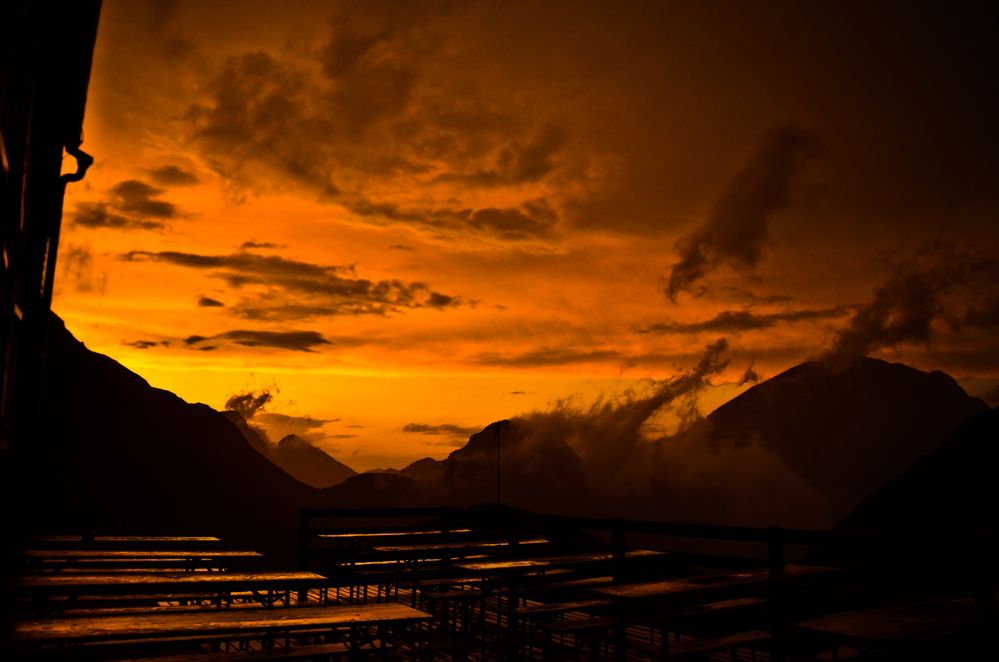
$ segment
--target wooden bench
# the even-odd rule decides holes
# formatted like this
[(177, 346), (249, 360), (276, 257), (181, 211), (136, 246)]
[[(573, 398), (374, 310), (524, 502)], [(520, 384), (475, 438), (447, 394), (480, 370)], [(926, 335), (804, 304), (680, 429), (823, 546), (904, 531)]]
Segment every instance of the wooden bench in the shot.
[(273, 662), (291, 660), (322, 659), (335, 658), (349, 656), (351, 652), (350, 647), (343, 643), (336, 642), (327, 644), (295, 646), (280, 649), (230, 652), (211, 652), (200, 654), (189, 654), (127, 659), (117, 662), (238, 662), (242, 660), (249, 662)]
[(69, 659), (77, 646), (85, 645), (92, 649), (127, 645), (131, 647), (139, 646), (152, 650), (170, 643), (196, 644), (200, 642), (217, 642), (221, 639), (235, 641), (259, 640), (267, 647), (282, 639), (286, 644), (296, 636), (347, 630), (350, 650), (357, 650), (366, 643), (358, 639), (360, 628), (376, 628), (384, 646), (384, 630), (431, 622), (431, 615), (404, 605), (388, 603), (344, 607), (292, 607), (281, 609), (206, 610), (193, 612), (71, 617), (22, 621), (15, 624), (13, 640), (18, 649), (29, 656), (40, 653), (66, 652)]
[(771, 641), (770, 632), (759, 630), (748, 631), (705, 639), (694, 639), (677, 642), (668, 646), (663, 659), (674, 660), (686, 660), (700, 658), (711, 654), (738, 650), (742, 648), (750, 648), (754, 650)]
[[(544, 622), (537, 625), (544, 633), (545, 649), (551, 648), (552, 637), (570, 635), (576, 640), (596, 641), (608, 632), (615, 632), (617, 644), (622, 645), (624, 641), (624, 630), (629, 627), (641, 625), (661, 628), (660, 646), (638, 645), (642, 653), (655, 656), (669, 650), (669, 631), (698, 624), (703, 627), (709, 621), (716, 621), (720, 617), (742, 614), (747, 610), (766, 606), (766, 599), (753, 597), (721, 601), (666, 611), (649, 611), (602, 616), (592, 616), (588, 618), (554, 622)], [(558, 610), (559, 605), (552, 605), (554, 614), (566, 614), (572, 611), (584, 611), (609, 608), (613, 603), (607, 599), (598, 604), (582, 609), (572, 609)], [(725, 636), (712, 639), (699, 639), (700, 645), (706, 646), (715, 641), (724, 647), (717, 650), (725, 650)], [(536, 613), (544, 613), (544, 609), (538, 608)]]
[(208, 570), (224, 570), (233, 560), (261, 559), (261, 554), (254, 551), (224, 550), (158, 549), (154, 550), (116, 549), (27, 549), (22, 552), (27, 572), (51, 572), (80, 569), (97, 570), (103, 572), (110, 570), (124, 571), (142, 569), (163, 569), (176, 568), (181, 571)]
[[(238, 592), (250, 592), (263, 606), (272, 606), (280, 602), (289, 605), (291, 592), (331, 586), (331, 580), (321, 575), (305, 572), (258, 572), (254, 573), (184, 573), (174, 574), (82, 575), (55, 573), (22, 577), (17, 584), (18, 593), (33, 600), (43, 613), (55, 606), (72, 607), (73, 601), (85, 596), (101, 596), (168, 595), (180, 593), (215, 594), (219, 603), (228, 602), (232, 594)], [(53, 602), (54, 598), (67, 598), (64, 604)]]

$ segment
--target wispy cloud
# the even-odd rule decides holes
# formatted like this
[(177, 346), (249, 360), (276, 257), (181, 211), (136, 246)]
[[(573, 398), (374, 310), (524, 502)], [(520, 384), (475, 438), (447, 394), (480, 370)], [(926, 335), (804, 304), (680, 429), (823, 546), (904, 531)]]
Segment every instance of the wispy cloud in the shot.
[(158, 252), (132, 251), (121, 256), (125, 261), (155, 261), (203, 271), (237, 289), (247, 286), (262, 286), (267, 292), (247, 298), (232, 308), (236, 314), (254, 320), (288, 320), (322, 316), (384, 314), (410, 308), (431, 308), (440, 310), (463, 305), (461, 297), (438, 292), (421, 282), (407, 282), (395, 279), (376, 281), (357, 277), (354, 266), (324, 265), (288, 259), (275, 255), (263, 255), (242, 251), (226, 255), (208, 255), (171, 251)]
[(414, 423), (408, 423), (402, 427), (403, 432), (434, 436), (451, 436), (455, 437), (466, 438), (480, 430), (482, 428), (470, 427), (466, 427), (453, 424), (436, 424)]
[(705, 332), (718, 333), (738, 333), (746, 331), (769, 329), (779, 324), (785, 324), (833, 319), (845, 316), (857, 306), (844, 305), (821, 309), (807, 310), (794, 310), (772, 313), (757, 314), (747, 310), (733, 311), (724, 311), (707, 320), (687, 323), (674, 322), (660, 323), (638, 329), (640, 333), (661, 334), (693, 334)]
[(517, 366), (530, 367), (553, 366), (592, 362), (621, 361), (624, 357), (619, 351), (599, 349), (583, 351), (561, 348), (542, 348), (516, 354), (501, 354), (493, 352), (480, 353), (475, 359), (477, 363), (485, 365)]
[(146, 171), (154, 181), (165, 186), (187, 186), (196, 184), (201, 181), (192, 171), (186, 170), (175, 165), (168, 165)]
[(950, 246), (936, 245), (927, 247), (911, 257), (895, 263), (887, 280), (876, 288), (870, 301), (857, 309), (847, 325), (839, 330), (831, 346), (821, 355), (821, 359), (834, 365), (845, 365), (858, 357), (880, 349), (890, 348), (902, 344), (928, 344), (936, 335), (933, 323), (946, 320), (952, 328), (965, 320), (974, 321), (986, 308), (995, 283), (999, 281), (999, 262), (992, 253), (960, 250)]
[(797, 129), (782, 127), (769, 132), (755, 153), (731, 181), (716, 203), (708, 219), (692, 233), (682, 238), (675, 246), (680, 259), (672, 267), (663, 289), (671, 301), (675, 301), (680, 292), (689, 290), (709, 271), (723, 264), (745, 269), (755, 267), (762, 257), (772, 213), (786, 203), (794, 174), (818, 151), (818, 142), (812, 135)]

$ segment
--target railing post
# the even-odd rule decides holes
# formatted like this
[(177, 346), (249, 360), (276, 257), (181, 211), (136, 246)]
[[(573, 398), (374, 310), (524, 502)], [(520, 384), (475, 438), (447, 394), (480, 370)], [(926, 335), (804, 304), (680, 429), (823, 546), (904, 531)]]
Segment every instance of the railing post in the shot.
[(611, 541), (614, 564), (614, 581), (622, 581), (624, 573), (626, 558), (626, 530), (624, 520), (620, 518), (615, 518), (612, 523), (611, 534), (612, 534)]
[(771, 639), (770, 658), (771, 662), (785, 662), (786, 609), (783, 582), (785, 559), (784, 533), (782, 527), (769, 527), (767, 535), (767, 557), (769, 576), (769, 619)]
[[(306, 571), (309, 570), (309, 549), (311, 538), (311, 513), (310, 509), (300, 507), (299, 512), (298, 545), (298, 562), (300, 570)], [(300, 590), (297, 596), (298, 602), (305, 602), (308, 598), (308, 590)]]

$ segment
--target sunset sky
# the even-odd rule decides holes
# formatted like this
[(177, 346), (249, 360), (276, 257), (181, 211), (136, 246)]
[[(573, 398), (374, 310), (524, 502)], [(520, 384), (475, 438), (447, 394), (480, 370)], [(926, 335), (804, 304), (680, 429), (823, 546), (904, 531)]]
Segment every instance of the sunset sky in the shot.
[(297, 431), (356, 469), (402, 465), (424, 456), (442, 457), (485, 424), (569, 400), (581, 405), (643, 389), (692, 367), (707, 345), (726, 338), (728, 367), (701, 402), (704, 413), (753, 383), (810, 358), (843, 359), (866, 354), (950, 373), (972, 394), (999, 401), (999, 60), (996, 18), (969, 5), (925, 10), (914, 3), (720, 2), (149, 2), (104, 0), (82, 145), (97, 163), (67, 194), (55, 307), (77, 338), (182, 398), (221, 409), (233, 394), (268, 391), (274, 397), (253, 418), (276, 439)]

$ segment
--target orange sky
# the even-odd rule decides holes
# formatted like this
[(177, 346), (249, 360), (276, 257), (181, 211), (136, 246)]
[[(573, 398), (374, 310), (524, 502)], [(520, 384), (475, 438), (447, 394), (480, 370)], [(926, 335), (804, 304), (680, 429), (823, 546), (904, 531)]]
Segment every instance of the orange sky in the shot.
[(933, 15), (909, 8), (782, 3), (428, 2), (140, 2), (104, 0), (83, 142), (98, 163), (67, 195), (55, 308), (81, 340), (183, 398), (222, 408), (231, 394), (268, 389), (274, 396), (260, 421), (275, 437), (297, 430), (358, 470), (446, 454), (473, 429), (568, 398), (583, 403), (637, 389), (691, 367), (708, 343), (726, 337), (730, 367), (701, 404), (705, 412), (734, 394), (749, 365), (764, 378), (814, 356), (870, 354), (952, 374), (973, 393), (990, 395), (999, 383), (997, 229), (999, 165), (994, 20), (962, 12)]

